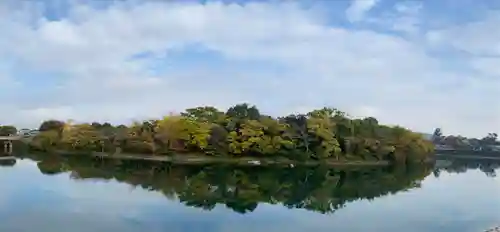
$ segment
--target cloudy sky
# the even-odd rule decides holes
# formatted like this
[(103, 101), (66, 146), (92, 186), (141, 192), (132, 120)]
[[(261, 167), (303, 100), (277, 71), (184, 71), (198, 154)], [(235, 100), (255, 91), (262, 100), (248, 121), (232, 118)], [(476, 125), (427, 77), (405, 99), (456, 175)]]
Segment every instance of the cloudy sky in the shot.
[(112, 1), (6, 1), (0, 1), (0, 96), (2, 100), (0, 123), (25, 127), (38, 125), (43, 119), (52, 118), (82, 121), (106, 120), (118, 123), (140, 118), (155, 117), (194, 106), (211, 105), (224, 109), (237, 103), (248, 102), (257, 105), (263, 112), (274, 115), (308, 111), (313, 108), (325, 106), (337, 107), (355, 116), (376, 116), (382, 123), (398, 124), (424, 132), (432, 132), (435, 127), (442, 127), (446, 134), (460, 134), (468, 136), (482, 136), (489, 132), (500, 131), (500, 107), (496, 100), (500, 97), (500, 31), (500, 2), (483, 0), (398, 1), (394, 0), (278, 1)]

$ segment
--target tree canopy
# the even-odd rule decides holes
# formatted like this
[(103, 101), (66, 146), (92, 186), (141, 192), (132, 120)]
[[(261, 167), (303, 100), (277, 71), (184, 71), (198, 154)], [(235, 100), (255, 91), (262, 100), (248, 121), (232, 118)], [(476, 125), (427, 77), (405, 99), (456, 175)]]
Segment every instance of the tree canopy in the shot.
[(17, 133), (17, 128), (15, 126), (7, 125), (3, 125), (5, 126), (0, 126), (0, 136), (5, 136), (16, 135)]
[(256, 106), (244, 103), (236, 105), (223, 112), (212, 106), (190, 108), (177, 115), (172, 114), (159, 119), (135, 122), (131, 125), (114, 126), (109, 123), (96, 122), (79, 124), (54, 120), (44, 121), (40, 127), (41, 132), (31, 142), (33, 148), (46, 151), (57, 149), (114, 152), (119, 148), (122, 152), (162, 155), (189, 153), (215, 156), (252, 157), (284, 157), (295, 160), (377, 160), (386, 160), (403, 162), (424, 160), (433, 150), (433, 143), (426, 140), (419, 134), (398, 126), (381, 125), (376, 118), (352, 118), (338, 109), (328, 108), (317, 109), (305, 114), (291, 115), (276, 118), (262, 114)]

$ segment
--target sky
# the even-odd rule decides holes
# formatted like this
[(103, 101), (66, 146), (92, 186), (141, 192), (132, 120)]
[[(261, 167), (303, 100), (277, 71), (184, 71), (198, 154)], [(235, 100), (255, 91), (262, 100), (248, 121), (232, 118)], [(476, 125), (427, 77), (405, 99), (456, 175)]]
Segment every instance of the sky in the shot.
[(398, 125), (429, 134), (438, 126), (447, 134), (481, 137), (490, 132), (500, 132), (500, 108), (496, 99), (500, 96), (500, 72), (496, 65), (500, 60), (500, 2), (485, 0), (398, 1), (394, 0), (266, 1), (100, 1), (57, 0), (51, 1), (6, 1), (0, 1), (0, 97), (3, 101), (0, 110), (0, 124), (14, 124), (20, 127), (36, 127), (45, 119), (72, 119), (78, 121), (109, 121), (115, 123), (158, 117), (192, 107), (210, 105), (224, 110), (233, 105), (245, 102), (257, 105), (261, 112), (275, 116), (304, 112), (325, 106), (338, 108), (356, 117), (374, 116), (382, 123)]

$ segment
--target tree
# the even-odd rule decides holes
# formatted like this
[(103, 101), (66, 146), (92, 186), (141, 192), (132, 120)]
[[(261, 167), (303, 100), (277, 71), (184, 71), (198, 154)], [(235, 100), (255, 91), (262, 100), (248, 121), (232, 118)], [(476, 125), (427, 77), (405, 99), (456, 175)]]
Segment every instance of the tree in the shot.
[(190, 134), (188, 130), (188, 122), (181, 116), (167, 116), (162, 119), (158, 121), (157, 126), (155, 130), (157, 134), (156, 136), (162, 144), (166, 150), (179, 151), (185, 151), (189, 142), (190, 138)]
[(102, 126), (103, 125), (98, 122), (93, 122), (92, 121), (91, 126), (96, 129), (101, 129)]
[(61, 140), (61, 144), (68, 146), (75, 150), (100, 151), (103, 149), (103, 144), (100, 142), (104, 142), (105, 138), (98, 131), (93, 125), (87, 124), (78, 124), (80, 125), (75, 125), (68, 129), (63, 132)]
[(216, 155), (226, 155), (229, 151), (227, 140), (228, 132), (223, 126), (215, 124), (213, 124), (210, 129), (208, 140), (208, 147), (207, 151), (209, 154)]
[(280, 136), (285, 131), (285, 127), (275, 120), (266, 117), (262, 117), (262, 121), (254, 120), (246, 120), (241, 126), (239, 132), (231, 131), (228, 135), (229, 150), (231, 153), (238, 154), (250, 153), (258, 155), (258, 154), (266, 156), (276, 154), (280, 151), (281, 147), (291, 143)]
[(470, 147), (470, 144), (468, 143), (468, 139), (464, 137), (459, 135), (459, 136), (450, 135), (443, 138), (441, 143), (450, 147), (457, 149), (465, 149)]
[(436, 128), (434, 132), (433, 133), (431, 140), (436, 144), (440, 144), (443, 140), (443, 136), (441, 128)]
[(53, 130), (58, 131), (62, 131), (62, 130), (64, 127), (65, 123), (61, 121), (55, 120), (47, 120), (49, 121), (45, 121), (40, 125), (39, 130), (41, 132)]
[[(403, 163), (423, 160), (432, 152), (433, 144), (418, 134), (404, 128), (381, 125), (375, 117), (359, 118), (352, 118), (338, 109), (326, 107), (314, 110), (304, 115), (291, 115), (280, 118), (274, 118), (260, 113), (256, 106), (245, 103), (233, 106), (224, 113), (211, 106), (189, 108), (179, 115), (170, 115), (157, 120), (136, 121), (131, 126), (121, 125), (115, 127), (108, 123), (95, 122), (87, 124), (76, 124), (54, 120), (44, 121), (40, 127), (41, 135), (34, 139), (33, 147), (79, 150), (103, 150), (109, 146), (119, 147), (128, 153), (150, 154), (159, 155), (173, 153), (207, 154), (212, 155), (224, 154), (238, 156), (284, 157), (304, 161), (308, 159), (321, 160), (331, 159), (342, 160), (391, 160)], [(466, 138), (449, 136), (441, 140), (456, 147), (472, 146)], [(481, 142), (495, 144), (497, 138), (496, 134), (491, 133)], [(434, 137), (442, 137), (441, 129), (437, 128)]]
[(134, 122), (130, 127), (120, 126), (118, 127), (116, 132), (119, 137), (113, 139), (113, 142), (122, 144), (125, 150), (129, 152), (142, 154), (147, 153), (156, 153), (158, 149), (156, 145), (155, 135), (153, 125), (150, 121), (146, 121), (144, 122)]
[(488, 135), (483, 138), (482, 139), (484, 145), (495, 145), (497, 141), (498, 136), (497, 133), (488, 133)]
[(119, 129), (127, 129), (127, 126), (122, 124), (121, 124), (116, 127)]
[(29, 145), (33, 148), (37, 150), (44, 151), (50, 151), (53, 149), (59, 144), (60, 140), (60, 132), (59, 132), (55, 130), (48, 130), (40, 133), (33, 138)]
[(308, 121), (306, 115), (290, 115), (283, 118), (279, 120), (288, 125), (284, 133), (283, 132), (283, 137), (287, 140), (292, 141), (293, 146), (290, 146), (289, 151), (295, 156), (292, 158), (297, 158), (302, 160), (308, 158), (312, 152), (311, 148), (312, 139), (309, 135), (308, 130)]
[(232, 118), (240, 119), (244, 119), (257, 120), (261, 117), (259, 110), (255, 107), (257, 106), (251, 106), (246, 103), (242, 103), (244, 104), (238, 104), (232, 107), (227, 110), (226, 115)]
[(13, 126), (7, 125), (5, 126), (0, 126), (0, 136), (4, 136), (15, 135), (17, 134), (17, 128)]
[(217, 108), (211, 106), (208, 106), (204, 107), (199, 107), (186, 109), (184, 113), (181, 113), (181, 116), (189, 118), (196, 121), (214, 123), (224, 119), (224, 112), (219, 111)]
[(313, 113), (307, 120), (307, 130), (310, 138), (314, 138), (313, 142), (314, 150), (313, 156), (318, 159), (324, 159), (333, 156), (338, 160), (341, 151), (339, 142), (336, 138), (334, 133), (335, 129), (335, 123), (330, 120), (332, 113), (323, 113), (317, 114)]

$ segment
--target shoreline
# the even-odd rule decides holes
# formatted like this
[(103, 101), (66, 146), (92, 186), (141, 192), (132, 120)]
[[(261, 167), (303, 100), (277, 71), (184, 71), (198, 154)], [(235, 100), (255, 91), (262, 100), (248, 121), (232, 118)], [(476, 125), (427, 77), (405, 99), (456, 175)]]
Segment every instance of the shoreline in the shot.
[(490, 157), (500, 157), (500, 151), (486, 151), (466, 150), (435, 150), (435, 153), (438, 154), (457, 155), (474, 155)]
[(273, 158), (275, 159), (265, 158), (239, 157), (238, 158), (232, 157), (223, 157), (203, 156), (192, 154), (185, 154), (169, 156), (160, 156), (141, 154), (137, 154), (125, 153), (115, 154), (103, 152), (75, 152), (57, 150), (46, 154), (49, 154), (63, 156), (86, 156), (100, 158), (122, 160), (150, 161), (167, 163), (188, 165), (219, 164), (230, 164), (244, 166), (265, 166), (269, 165), (278, 166), (316, 166), (320, 165), (335, 166), (388, 166), (392, 164), (388, 161), (383, 160), (381, 161), (342, 161), (334, 160), (316, 161), (312, 160), (304, 161), (296, 161), (285, 158)]
[(438, 157), (454, 158), (467, 159), (479, 159), (496, 160), (500, 160), (500, 156), (487, 156), (472, 154), (467, 155), (467, 154), (448, 153), (436, 153), (435, 156)]

